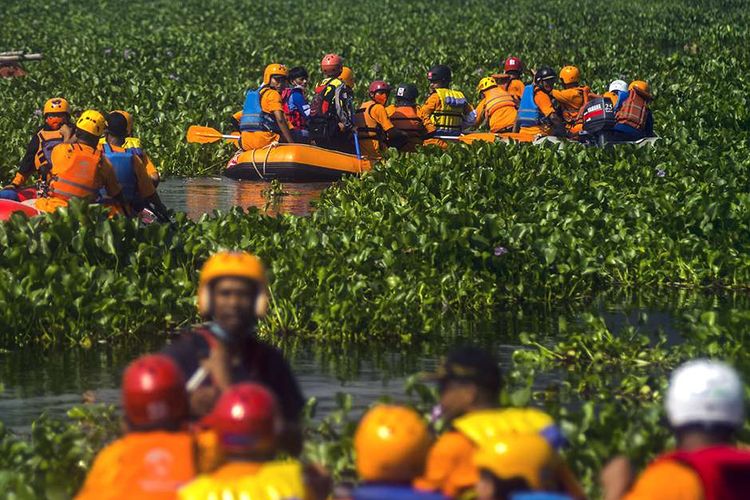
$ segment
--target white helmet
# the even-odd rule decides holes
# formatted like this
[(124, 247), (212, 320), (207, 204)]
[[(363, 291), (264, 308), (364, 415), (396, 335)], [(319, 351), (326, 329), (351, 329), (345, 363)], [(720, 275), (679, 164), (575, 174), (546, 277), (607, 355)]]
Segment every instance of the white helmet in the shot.
[(725, 363), (704, 359), (686, 362), (672, 373), (665, 403), (666, 410), (671, 426), (675, 428), (694, 423), (708, 423), (725, 424), (737, 428), (743, 426), (744, 418), (743, 385), (736, 371)]
[(628, 84), (624, 81), (619, 79), (611, 82), (608, 89), (609, 92), (619, 91), (622, 92), (627, 92), (628, 90)]

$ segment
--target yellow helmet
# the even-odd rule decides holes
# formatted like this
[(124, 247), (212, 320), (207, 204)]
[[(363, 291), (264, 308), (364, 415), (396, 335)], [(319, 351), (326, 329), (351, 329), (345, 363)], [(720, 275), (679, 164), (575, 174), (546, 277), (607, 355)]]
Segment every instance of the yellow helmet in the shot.
[(265, 316), (268, 303), (266, 292), (266, 278), (265, 269), (259, 258), (247, 252), (237, 251), (220, 251), (211, 256), (202, 267), (200, 274), (198, 290), (198, 307), (200, 315), (207, 317), (211, 315), (210, 294), (210, 285), (214, 280), (224, 277), (234, 277), (245, 278), (259, 283), (261, 287), (256, 300), (255, 313), (258, 318)]
[(43, 110), (44, 115), (52, 113), (70, 113), (70, 109), (68, 101), (66, 99), (58, 97), (49, 99), (45, 102)]
[(132, 135), (134, 121), (132, 116), (129, 112), (121, 110), (115, 110), (111, 112), (113, 113), (117, 113), (121, 115), (126, 119), (127, 125), (127, 131), (128, 137)]
[(354, 439), (354, 446), (356, 454), (356, 466), (359, 477), (364, 481), (403, 482), (410, 481), (422, 473), (431, 441), (427, 426), (422, 417), (414, 410), (403, 406), (377, 405), (368, 411), (359, 423)]
[(636, 89), (640, 94), (647, 98), (651, 98), (650, 85), (646, 81), (636, 80), (629, 84), (628, 90)]
[(76, 128), (87, 132), (97, 137), (101, 137), (103, 134), (106, 127), (106, 121), (104, 116), (96, 110), (86, 110), (81, 114), (76, 123)]
[(498, 478), (507, 480), (516, 477), (522, 477), (533, 490), (547, 490), (554, 487), (558, 462), (558, 456), (544, 437), (535, 432), (526, 434), (509, 434), (502, 436), (497, 436), (494, 440), (484, 443), (474, 455), (474, 464), (479, 469), (485, 469)]
[(353, 72), (351, 68), (344, 66), (340, 75), (339, 74), (339, 79), (345, 83), (349, 88), (354, 88), (355, 82)]
[(274, 63), (266, 66), (264, 71), (263, 82), (267, 86), (270, 82), (271, 78), (275, 76), (279, 76), (288, 77), (288, 71), (285, 65), (276, 63)]
[(492, 77), (485, 77), (480, 80), (477, 86), (477, 92), (481, 92), (493, 87), (497, 86), (497, 81)]
[(580, 76), (580, 71), (577, 67), (573, 66), (566, 66), (561, 69), (559, 76), (561, 81), (565, 84), (576, 83), (580, 82), (581, 74)]

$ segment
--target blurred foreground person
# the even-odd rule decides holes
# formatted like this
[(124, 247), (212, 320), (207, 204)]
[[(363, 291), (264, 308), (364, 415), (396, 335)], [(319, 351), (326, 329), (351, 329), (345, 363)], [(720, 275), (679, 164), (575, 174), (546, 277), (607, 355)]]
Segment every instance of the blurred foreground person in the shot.
[(672, 374), (665, 402), (667, 416), (677, 441), (677, 449), (657, 457), (643, 472), (632, 487), (633, 474), (630, 462), (624, 457), (616, 457), (602, 470), (601, 479), (605, 500), (627, 499), (694, 500), (741, 500), (750, 496), (750, 451), (738, 448), (733, 444), (735, 434), (744, 425), (744, 387), (737, 373), (725, 363), (708, 360), (695, 360), (684, 364)]
[(180, 487), (194, 478), (197, 472), (197, 444), (192, 434), (186, 430), (188, 419), (188, 404), (184, 378), (172, 360), (162, 355), (146, 355), (130, 363), (123, 376), (122, 395), (125, 435), (102, 450), (96, 458), (82, 489), (76, 498), (80, 500), (114, 500), (139, 498), (160, 499), (174, 499)]

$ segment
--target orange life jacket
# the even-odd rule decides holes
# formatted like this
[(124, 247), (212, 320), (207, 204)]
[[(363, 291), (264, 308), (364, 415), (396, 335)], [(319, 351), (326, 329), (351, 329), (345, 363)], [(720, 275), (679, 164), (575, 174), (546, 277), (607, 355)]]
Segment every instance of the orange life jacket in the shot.
[(414, 146), (422, 144), (424, 136), (426, 135), (426, 130), (422, 121), (418, 114), (415, 106), (396, 106), (393, 112), (389, 117), (395, 127), (405, 133), (408, 139), (409, 146)]
[(67, 201), (71, 198), (82, 198), (92, 200), (98, 196), (99, 187), (96, 180), (96, 174), (102, 160), (102, 154), (100, 150), (79, 144), (65, 145), (70, 148), (69, 154), (65, 159), (66, 165), (53, 165), (53, 173), (49, 188), (50, 195)]
[(578, 123), (581, 117), (581, 112), (584, 106), (589, 102), (590, 98), (590, 88), (586, 86), (587, 87), (580, 87), (576, 89), (582, 97), (582, 102), (581, 106), (577, 109), (562, 109), (562, 117), (565, 123), (569, 125), (569, 126)]
[(638, 93), (636, 89), (631, 89), (626, 99), (616, 114), (617, 122), (627, 125), (639, 130), (643, 130), (646, 124), (648, 113), (648, 100)]
[(503, 107), (517, 107), (518, 103), (512, 94), (500, 87), (496, 86), (485, 91), (485, 101), (486, 99), (485, 110), (486, 116), (489, 118), (494, 112)]
[(64, 141), (62, 130), (46, 130), (42, 129), (37, 133), (38, 141), (38, 148), (34, 158), (36, 168), (38, 169), (45, 165), (51, 164), (51, 153), (53, 148)]
[(196, 476), (196, 445), (192, 435), (186, 432), (175, 432), (155, 431), (129, 433), (100, 452), (82, 489), (75, 499), (80, 500), (98, 499), (111, 500), (142, 498), (164, 500), (177, 498), (177, 491)]
[(354, 118), (354, 122), (359, 140), (384, 140), (384, 131), (372, 115), (372, 108), (379, 104), (374, 101), (369, 101), (356, 111)]

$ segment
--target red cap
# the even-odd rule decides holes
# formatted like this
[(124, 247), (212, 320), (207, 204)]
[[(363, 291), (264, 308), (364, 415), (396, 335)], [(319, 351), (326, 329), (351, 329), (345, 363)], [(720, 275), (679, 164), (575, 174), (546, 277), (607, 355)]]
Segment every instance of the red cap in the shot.
[(222, 395), (211, 413), (203, 419), (203, 423), (212, 428), (217, 432), (222, 449), (230, 452), (249, 453), (271, 453), (275, 448), (277, 430), (276, 428), (279, 412), (275, 397), (264, 386), (254, 383), (241, 383), (233, 386)]
[(504, 71), (519, 71), (519, 72), (523, 70), (523, 64), (519, 57), (511, 56), (505, 60), (504, 65)]
[(331, 53), (324, 56), (321, 62), (321, 70), (324, 72), (342, 67), (343, 63), (343, 59), (339, 55)]
[(376, 80), (371, 83), (368, 90), (371, 95), (377, 92), (382, 91), (391, 92), (391, 87), (387, 82), (380, 80)]
[(136, 427), (159, 427), (177, 424), (188, 417), (188, 401), (183, 374), (171, 358), (163, 355), (145, 355), (132, 362), (124, 372), (122, 386), (122, 398), (125, 415), (129, 423)]

